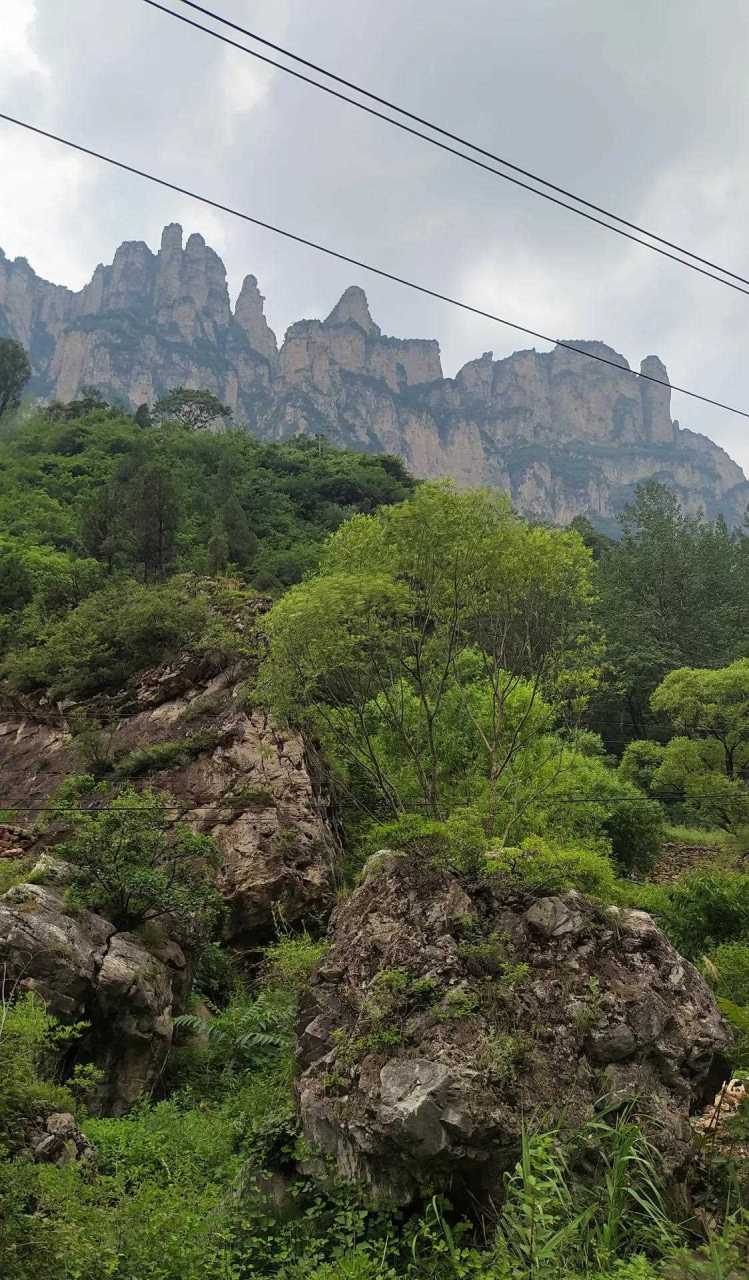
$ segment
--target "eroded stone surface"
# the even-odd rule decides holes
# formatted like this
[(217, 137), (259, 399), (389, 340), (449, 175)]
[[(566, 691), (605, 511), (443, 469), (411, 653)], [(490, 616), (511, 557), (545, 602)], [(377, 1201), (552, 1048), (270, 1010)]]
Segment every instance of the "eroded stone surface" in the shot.
[[(118, 718), (106, 733), (113, 774), (129, 753), (164, 743), (186, 743), (186, 758), (172, 767), (145, 769), (135, 781), (169, 792), (183, 809), (183, 821), (216, 838), (223, 857), (217, 883), (228, 904), (228, 930), (231, 938), (250, 944), (262, 941), (274, 930), (276, 917), (292, 925), (306, 915), (325, 915), (332, 901), (334, 872), (338, 851), (324, 794), (314, 780), (301, 736), (278, 727), (263, 711), (246, 707), (242, 688), (247, 672), (222, 669), (220, 662), (187, 654), (142, 674), (126, 694), (122, 691), (110, 700)], [(61, 709), (6, 702), (0, 710), (0, 764), (5, 804), (43, 805), (69, 772), (81, 771)], [(55, 838), (54, 834), (26, 842), (31, 848)], [(28, 814), (30, 827), (37, 814)]]
[(106, 1073), (98, 1097), (99, 1106), (111, 1113), (126, 1111), (157, 1079), (172, 1043), (174, 1013), (180, 1011), (189, 983), (188, 965), (180, 948), (173, 942), (156, 943), (152, 949), (137, 935), (117, 932), (112, 924), (93, 912), (69, 909), (59, 887), (25, 883), (0, 896), (0, 972), (7, 993), (35, 992), (51, 1012), (67, 1023), (87, 1021), (92, 1025), (80, 1049), (87, 1060), (92, 1060)]
[(711, 1098), (725, 1073), (730, 1036), (707, 986), (694, 967), (680, 957), (645, 912), (604, 910), (575, 892), (535, 898), (499, 881), (478, 887), (392, 852), (372, 860), (358, 889), (337, 910), (331, 924), (332, 948), (316, 978), (299, 1026), (297, 1091), (304, 1132), (313, 1146), (334, 1159), (342, 1176), (364, 1180), (377, 1198), (403, 1202), (425, 1183), (455, 1194), (497, 1196), (502, 1172), (517, 1160), (523, 1122), (559, 1123), (574, 1130), (591, 1118), (602, 1097), (633, 1107), (662, 1152), (669, 1175), (682, 1169), (690, 1151), (689, 1113)]
[[(437, 341), (387, 337), (372, 318), (363, 289), (348, 287), (325, 320), (302, 320), (290, 327), (280, 352), (266, 319), (256, 277), (247, 276), (232, 313), (223, 263), (200, 235), (191, 235), (184, 246), (182, 228), (174, 224), (165, 228), (158, 254), (139, 241), (121, 244), (111, 265), (98, 267), (88, 285), (77, 293), (38, 278), (24, 259), (9, 260), (0, 252), (0, 326), (29, 349), (34, 372), (31, 390), (47, 398), (70, 399), (87, 383), (125, 399), (134, 407), (177, 385), (210, 389), (259, 435), (271, 440), (321, 432), (338, 445), (399, 454), (417, 476), (452, 476), (460, 485), (493, 485), (509, 492), (517, 509), (528, 515), (565, 524), (580, 513), (605, 521), (621, 510), (639, 481), (656, 476), (675, 490), (688, 511), (723, 512), (731, 523), (741, 523), (749, 492), (742, 470), (714, 443), (671, 420), (669, 386), (631, 377), (625, 357), (601, 342), (572, 339), (574, 345), (600, 358), (596, 363), (560, 346), (549, 352), (525, 350), (496, 361), (490, 351), (467, 363), (454, 378), (444, 378)], [(656, 355), (641, 361), (640, 373), (667, 382), (667, 370)]]

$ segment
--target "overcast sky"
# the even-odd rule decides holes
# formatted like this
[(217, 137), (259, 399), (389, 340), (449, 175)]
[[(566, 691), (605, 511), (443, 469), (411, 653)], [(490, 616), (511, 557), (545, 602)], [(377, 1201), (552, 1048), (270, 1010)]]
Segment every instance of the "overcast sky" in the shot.
[[(133, 0), (0, 0), (0, 101), (2, 109), (317, 240), (557, 337), (604, 339), (636, 365), (648, 353), (661, 355), (673, 380), (749, 410), (749, 297), (720, 286), (400, 133)], [(749, 5), (739, 0), (465, 0), (216, 0), (208, 6), (549, 178), (749, 277), (749, 154), (747, 150)], [(22, 255), (46, 278), (78, 289), (124, 239), (142, 239), (157, 248), (162, 225), (173, 220), (202, 233), (225, 260), (233, 296), (247, 271), (258, 276), (269, 320), (279, 335), (297, 318), (326, 315), (348, 283), (365, 287), (374, 318), (389, 334), (439, 338), (446, 375), (488, 349), (501, 356), (529, 343), (512, 332), (342, 265), (0, 122), (0, 244), (9, 256)], [(749, 469), (749, 422), (674, 395), (674, 415), (685, 425), (706, 432)]]

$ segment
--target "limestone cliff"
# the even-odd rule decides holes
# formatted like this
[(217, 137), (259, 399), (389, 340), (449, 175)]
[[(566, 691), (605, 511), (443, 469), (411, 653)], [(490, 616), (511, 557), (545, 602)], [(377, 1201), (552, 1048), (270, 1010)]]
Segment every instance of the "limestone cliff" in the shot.
[[(652, 476), (675, 488), (687, 510), (722, 511), (731, 524), (741, 520), (749, 498), (749, 486), (741, 470), (721, 448), (670, 419), (670, 389), (630, 376), (626, 359), (600, 342), (574, 342), (622, 367), (622, 372), (559, 347), (545, 354), (529, 349), (495, 361), (490, 352), (466, 364), (453, 379), (443, 377), (437, 341), (386, 337), (371, 317), (364, 291), (349, 287), (325, 320), (302, 320), (290, 326), (280, 351), (266, 319), (256, 277), (248, 274), (232, 311), (223, 263), (199, 234), (191, 234), (183, 248), (182, 229), (175, 223), (164, 230), (158, 254), (139, 241), (120, 245), (110, 266), (98, 266), (90, 283), (77, 293), (38, 278), (24, 258), (10, 262), (0, 251), (0, 332), (14, 335), (29, 349), (34, 372), (31, 390), (43, 398), (71, 399), (87, 383), (134, 407), (177, 385), (208, 388), (232, 407), (236, 420), (266, 439), (282, 439), (296, 433), (325, 434), (331, 441), (359, 449), (399, 454), (418, 476), (452, 475), (459, 484), (486, 484), (507, 490), (523, 513), (561, 523), (583, 513), (606, 525), (630, 497), (636, 483)], [(640, 364), (640, 373), (667, 379), (663, 362), (651, 354)]]

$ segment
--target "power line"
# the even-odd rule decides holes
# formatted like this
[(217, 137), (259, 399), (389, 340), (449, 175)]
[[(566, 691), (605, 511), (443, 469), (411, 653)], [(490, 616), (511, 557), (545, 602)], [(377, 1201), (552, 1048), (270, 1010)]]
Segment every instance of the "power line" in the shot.
[[(156, 0), (143, 0), (146, 4), (315, 88), (500, 178), (717, 282), (744, 294), (749, 294), (749, 279), (679, 245), (477, 145), (466, 139), (308, 60), (211, 10), (189, 0), (180, 0), (183, 4), (321, 74), (465, 147), (559, 193), (557, 197), (539, 189), (413, 127), (248, 47), (170, 8)], [(583, 205), (585, 209), (575, 207), (558, 196), (565, 196)], [(614, 226), (604, 218), (610, 218), (622, 225)], [(602, 218), (584, 211), (595, 210)], [(694, 259), (690, 263), (678, 254)], [(643, 235), (657, 242), (641, 239)]]
[[(656, 797), (619, 794), (586, 795), (582, 794), (564, 796), (542, 795), (538, 797), (539, 803), (551, 805), (570, 804), (600, 804), (637, 803), (653, 798), (665, 802), (678, 802), (686, 799), (682, 793), (661, 793)], [(94, 814), (111, 812), (108, 806), (36, 805), (21, 805), (7, 803), (0, 805), (0, 814), (33, 813), (75, 813)], [(184, 814), (198, 812), (244, 813), (253, 811), (251, 804), (214, 803), (202, 805), (183, 805), (176, 802), (164, 804), (163, 808)], [(148, 806), (131, 805), (118, 807), (113, 812), (149, 812)], [(723, 792), (702, 792), (699, 799), (725, 799)], [(408, 805), (429, 807), (429, 802), (424, 800), (411, 800)], [(4, 825), (0, 816), (0, 826)]]
[(282, 228), (163, 178), (43, 129), (30, 123), (0, 112), (0, 119), (52, 141), (211, 207), (352, 266), (478, 316), (611, 367), (624, 374), (647, 381), (742, 417), (749, 419), (749, 412), (657, 377), (622, 366), (616, 361), (511, 321), (396, 274), (319, 243), (309, 238)]

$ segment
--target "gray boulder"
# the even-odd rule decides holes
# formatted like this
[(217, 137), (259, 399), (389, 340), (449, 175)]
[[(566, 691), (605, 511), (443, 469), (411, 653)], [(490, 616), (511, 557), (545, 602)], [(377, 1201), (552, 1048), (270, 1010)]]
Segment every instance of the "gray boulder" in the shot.
[(602, 908), (574, 892), (534, 897), (500, 881), (470, 886), (455, 875), (390, 852), (370, 861), (358, 889), (338, 909), (331, 924), (332, 947), (313, 983), (299, 1026), (296, 1087), (304, 1133), (314, 1149), (333, 1158), (342, 1177), (364, 1182), (379, 1201), (404, 1204), (424, 1185), (488, 1202), (501, 1192), (501, 1174), (517, 1161), (523, 1124), (558, 1124), (574, 1132), (594, 1115), (602, 1100), (632, 1108), (661, 1151), (666, 1173), (676, 1179), (688, 1161), (691, 1139), (689, 1114), (712, 1098), (727, 1073), (725, 1057), (731, 1038), (706, 984), (693, 966), (681, 958), (646, 913)]
[(149, 946), (137, 935), (117, 932), (112, 924), (91, 911), (71, 911), (59, 887), (25, 883), (0, 896), (0, 972), (7, 991), (35, 992), (63, 1022), (88, 1021), (91, 1027), (82, 1046), (86, 1057), (105, 1071), (97, 1102), (100, 1108), (116, 1115), (128, 1109), (157, 1079), (173, 1041), (173, 1014), (182, 1007), (189, 984), (189, 970), (184, 954), (176, 944), (163, 939)]

